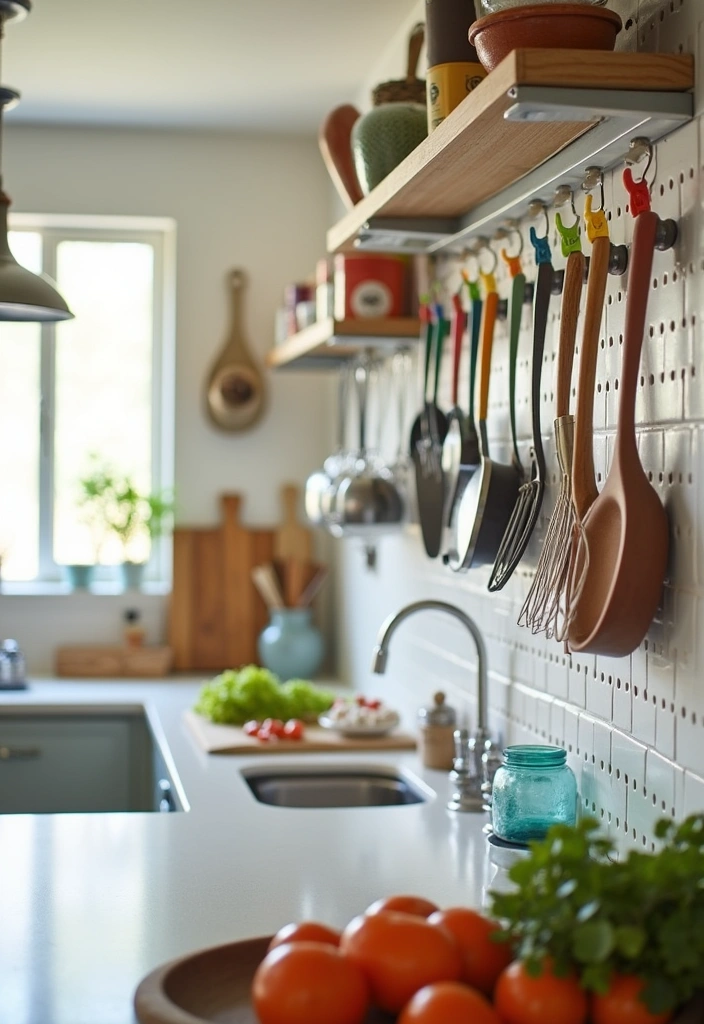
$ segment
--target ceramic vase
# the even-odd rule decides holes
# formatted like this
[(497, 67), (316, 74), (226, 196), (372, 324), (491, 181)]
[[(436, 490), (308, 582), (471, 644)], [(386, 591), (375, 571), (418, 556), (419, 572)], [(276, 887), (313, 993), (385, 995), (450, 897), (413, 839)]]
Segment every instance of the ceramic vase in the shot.
[(315, 674), (320, 667), (324, 651), (323, 639), (321, 633), (311, 622), (311, 609), (284, 609), (271, 612), (271, 621), (259, 636), (258, 645), (259, 656), (263, 665), (284, 680), (295, 678), (309, 678)]

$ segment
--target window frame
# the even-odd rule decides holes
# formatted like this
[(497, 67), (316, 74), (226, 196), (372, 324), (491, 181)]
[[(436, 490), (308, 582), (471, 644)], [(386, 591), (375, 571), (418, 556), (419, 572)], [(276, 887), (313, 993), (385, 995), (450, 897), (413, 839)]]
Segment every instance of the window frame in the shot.
[[(38, 233), (42, 236), (42, 271), (55, 280), (58, 246), (62, 241), (129, 242), (151, 245), (154, 255), (152, 343), (151, 446), (152, 484), (153, 490), (172, 489), (174, 484), (175, 398), (175, 296), (176, 274), (176, 222), (170, 218), (103, 216), (62, 216), (11, 212), (8, 230)], [(53, 588), (62, 580), (62, 569), (53, 556), (56, 365), (55, 352), (56, 324), (44, 323), (40, 325), (39, 462), (39, 491), (38, 572), (33, 581), (3, 581), (3, 589), (35, 590), (45, 584)], [(170, 538), (160, 537), (153, 543), (144, 581), (159, 588), (171, 582)], [(95, 582), (119, 589), (116, 566), (95, 567)]]

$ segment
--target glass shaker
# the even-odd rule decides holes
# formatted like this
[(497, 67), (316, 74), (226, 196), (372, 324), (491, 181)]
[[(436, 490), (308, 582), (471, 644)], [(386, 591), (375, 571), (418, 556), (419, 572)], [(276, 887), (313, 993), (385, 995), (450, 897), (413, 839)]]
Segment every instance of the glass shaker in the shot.
[(431, 706), (420, 708), (418, 713), (419, 729), (419, 750), (422, 763), (425, 767), (448, 771), (452, 769), (455, 754), (454, 733), (456, 726), (456, 712), (454, 708), (445, 703), (446, 698), (444, 692), (436, 692)]

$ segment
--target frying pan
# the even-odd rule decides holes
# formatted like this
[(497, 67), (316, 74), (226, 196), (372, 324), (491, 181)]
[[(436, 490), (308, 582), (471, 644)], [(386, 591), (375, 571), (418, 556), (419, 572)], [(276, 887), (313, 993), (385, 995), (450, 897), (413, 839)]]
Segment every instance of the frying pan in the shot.
[(534, 297), (534, 311), (531, 402), (532, 410), (532, 440), (530, 477), (522, 483), (509, 521), (499, 547), (487, 588), (493, 592), (503, 588), (513, 573), (525, 551), (538, 518), (544, 494), (546, 471), (546, 466), (542, 442), (540, 420), (540, 389), (545, 339), (554, 271), (551, 260), (551, 251), (547, 237), (539, 238), (531, 226), (530, 239), (535, 250), (538, 272)]
[[(620, 400), (613, 461), (603, 489), (589, 510), (584, 521), (585, 538), (590, 557), (582, 590), (568, 634), (571, 650), (615, 657), (627, 656), (641, 643), (657, 610), (666, 570), (669, 540), (667, 515), (656, 493), (648, 481), (639, 459), (635, 430), (635, 406), (639, 368), (654, 250), (673, 244), (677, 226), (661, 220), (650, 210), (648, 201), (639, 208), (632, 200), (630, 208), (643, 210), (636, 216), (631, 253), (620, 385)], [(634, 183), (628, 169), (623, 177), (633, 200)]]
[[(451, 335), (453, 344), (452, 397), (453, 406), (448, 415), (448, 429), (443, 446), (442, 455), (442, 467), (445, 477), (445, 522), (449, 525), (450, 515), (456, 492), (461, 465), (478, 466), (480, 458), (478, 439), (472, 416), (467, 418), (458, 404), (459, 376), (463, 338), (467, 325), (468, 318), (462, 306), (459, 292), (452, 297), (453, 309), (451, 325)], [(470, 394), (472, 387), (471, 378), (475, 375), (470, 368)], [(472, 359), (472, 351), (470, 351), (470, 364)]]
[(442, 309), (436, 307), (433, 319), (426, 324), (426, 342), (424, 384), (424, 404), (412, 427), (410, 448), (415, 470), (418, 509), (424, 546), (427, 554), (431, 558), (437, 557), (440, 551), (444, 521), (444, 479), (441, 461), (442, 446), (447, 432), (447, 420), (437, 405), (437, 400), (444, 335), (447, 323), (442, 315)]
[(487, 430), (489, 384), (494, 331), (498, 307), (498, 297), (494, 275), (481, 273), (486, 295), (482, 312), (480, 357), (479, 425), (481, 460), (478, 468), (458, 481), (458, 490), (452, 513), (450, 549), (443, 559), (454, 572), (464, 572), (473, 566), (490, 564), (495, 556), (517, 496), (520, 478), (515, 466), (493, 462), (490, 457)]

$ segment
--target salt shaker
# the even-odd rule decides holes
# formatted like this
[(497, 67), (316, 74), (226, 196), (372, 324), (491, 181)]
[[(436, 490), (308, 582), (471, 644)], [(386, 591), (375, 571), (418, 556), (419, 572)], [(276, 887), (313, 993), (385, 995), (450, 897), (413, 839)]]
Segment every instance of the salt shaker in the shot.
[(449, 771), (453, 766), (455, 750), (454, 743), (454, 731), (456, 727), (456, 710), (445, 703), (445, 694), (437, 691), (433, 698), (433, 706), (419, 708), (418, 717), (420, 730), (419, 749), (422, 762), (425, 767)]

